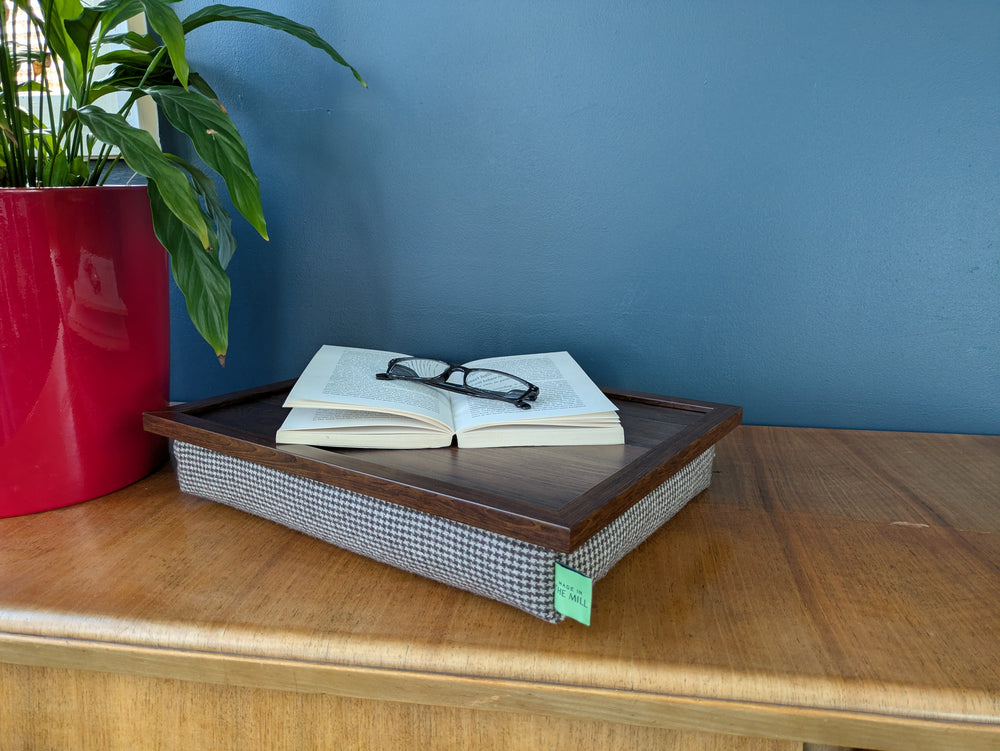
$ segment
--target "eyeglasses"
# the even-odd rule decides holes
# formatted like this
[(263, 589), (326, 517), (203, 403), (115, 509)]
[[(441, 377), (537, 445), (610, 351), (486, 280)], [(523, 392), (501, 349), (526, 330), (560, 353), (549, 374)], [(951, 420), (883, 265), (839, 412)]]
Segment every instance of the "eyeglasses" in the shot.
[[(383, 380), (407, 380), (471, 396), (498, 400), (511, 403), (522, 409), (529, 409), (539, 394), (538, 387), (516, 376), (496, 370), (467, 367), (429, 358), (413, 357), (401, 357), (390, 360), (385, 373), (376, 373), (376, 378)], [(451, 382), (450, 377), (457, 373), (463, 374), (461, 383)]]

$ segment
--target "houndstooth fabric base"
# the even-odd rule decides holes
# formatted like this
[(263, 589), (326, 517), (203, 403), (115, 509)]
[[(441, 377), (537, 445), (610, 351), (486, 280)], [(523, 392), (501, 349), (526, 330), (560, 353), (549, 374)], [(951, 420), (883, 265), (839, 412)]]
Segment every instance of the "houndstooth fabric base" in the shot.
[(181, 490), (257, 515), (377, 561), (508, 604), (553, 624), (564, 619), (553, 607), (556, 562), (574, 569), (596, 581), (710, 484), (714, 450), (713, 446), (576, 549), (567, 554), (296, 475), (289, 474), (183, 442), (172, 443)]

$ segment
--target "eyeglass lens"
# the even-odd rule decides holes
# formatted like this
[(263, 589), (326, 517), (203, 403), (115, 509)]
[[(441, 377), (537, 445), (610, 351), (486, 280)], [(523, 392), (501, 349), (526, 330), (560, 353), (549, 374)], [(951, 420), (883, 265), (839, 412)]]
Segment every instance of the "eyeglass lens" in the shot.
[[(518, 378), (501, 372), (485, 369), (475, 369), (465, 370), (459, 369), (456, 374), (464, 374), (464, 385), (470, 388), (505, 396), (513, 394), (521, 394), (529, 388), (529, 384)], [(393, 365), (390, 371), (393, 375), (426, 379), (437, 378), (445, 374), (453, 366), (443, 361), (427, 358), (411, 358)], [(458, 378), (449, 378), (449, 382), (455, 383)]]
[(395, 375), (408, 377), (427, 378), (435, 378), (444, 374), (450, 366), (448, 363), (439, 360), (426, 358), (409, 358), (404, 361), (393, 364), (389, 372)]
[(501, 394), (522, 393), (527, 389), (527, 384), (521, 380), (501, 372), (488, 370), (471, 370), (466, 373), (465, 380), (466, 385), (474, 389)]

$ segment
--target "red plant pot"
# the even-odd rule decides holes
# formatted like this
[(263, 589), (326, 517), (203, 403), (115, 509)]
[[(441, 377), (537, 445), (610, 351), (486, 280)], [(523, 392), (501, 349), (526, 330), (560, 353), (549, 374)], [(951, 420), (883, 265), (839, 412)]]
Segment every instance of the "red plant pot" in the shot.
[(165, 441), (142, 431), (142, 411), (164, 408), (167, 402), (169, 371), (168, 271), (166, 253), (153, 233), (146, 187), (0, 189), (0, 518), (75, 504), (114, 491), (143, 477), (165, 461)]

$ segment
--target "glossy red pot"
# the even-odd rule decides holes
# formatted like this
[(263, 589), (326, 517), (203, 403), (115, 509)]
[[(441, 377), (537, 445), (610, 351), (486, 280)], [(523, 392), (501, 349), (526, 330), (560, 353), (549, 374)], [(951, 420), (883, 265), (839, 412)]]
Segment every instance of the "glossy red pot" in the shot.
[(31, 513), (92, 499), (138, 480), (165, 460), (164, 440), (142, 431), (142, 411), (163, 408), (167, 403), (169, 368), (168, 266), (166, 253), (153, 234), (146, 187), (0, 189), (0, 517)]

